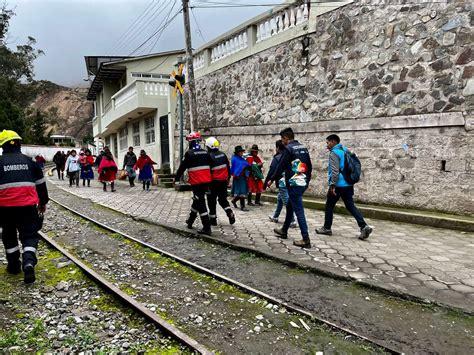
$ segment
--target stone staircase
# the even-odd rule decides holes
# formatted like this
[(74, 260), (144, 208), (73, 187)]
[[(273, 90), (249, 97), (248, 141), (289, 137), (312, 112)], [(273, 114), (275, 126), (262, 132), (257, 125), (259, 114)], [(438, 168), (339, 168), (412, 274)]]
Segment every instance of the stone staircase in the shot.
[(164, 188), (174, 188), (174, 183), (173, 185), (175, 175), (171, 173), (171, 170), (168, 164), (164, 164), (162, 168), (157, 170), (158, 174), (158, 178), (159, 178), (157, 187), (158, 186)]

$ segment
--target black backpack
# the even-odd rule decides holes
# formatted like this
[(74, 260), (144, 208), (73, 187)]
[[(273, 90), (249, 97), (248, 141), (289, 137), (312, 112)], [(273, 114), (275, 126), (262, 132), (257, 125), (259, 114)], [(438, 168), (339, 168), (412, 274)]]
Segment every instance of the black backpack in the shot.
[(344, 168), (342, 172), (345, 179), (347, 183), (352, 184), (359, 182), (361, 175), (361, 163), (358, 157), (353, 153), (348, 150), (344, 150)]

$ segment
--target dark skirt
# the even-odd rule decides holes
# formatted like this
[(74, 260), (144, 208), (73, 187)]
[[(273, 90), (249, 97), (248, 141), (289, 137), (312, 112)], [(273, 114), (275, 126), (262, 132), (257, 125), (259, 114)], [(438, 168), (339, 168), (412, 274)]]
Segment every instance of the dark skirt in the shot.
[(152, 165), (147, 164), (143, 167), (144, 168), (140, 170), (139, 175), (138, 177), (139, 181), (151, 181), (153, 176), (153, 170), (151, 166)]
[(247, 178), (244, 176), (240, 176), (242, 177), (234, 177), (233, 179), (231, 191), (231, 195), (234, 197), (241, 196), (247, 196), (248, 192)]
[(81, 167), (81, 171), (80, 176), (81, 179), (89, 180), (93, 180), (94, 178), (94, 174), (92, 168), (93, 167), (90, 167), (86, 169), (83, 167)]

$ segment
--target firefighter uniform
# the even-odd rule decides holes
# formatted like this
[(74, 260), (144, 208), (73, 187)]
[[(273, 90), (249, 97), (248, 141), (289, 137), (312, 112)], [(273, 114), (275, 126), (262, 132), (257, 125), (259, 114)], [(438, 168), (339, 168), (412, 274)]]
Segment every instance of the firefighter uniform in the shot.
[(175, 181), (179, 181), (186, 169), (188, 172), (188, 181), (191, 186), (193, 195), (190, 214), (186, 222), (189, 228), (191, 228), (199, 213), (203, 227), (202, 229), (197, 232), (210, 235), (211, 231), (211, 228), (209, 216), (206, 205), (205, 195), (209, 190), (209, 185), (212, 181), (210, 167), (211, 162), (209, 154), (198, 144), (201, 138), (199, 133), (193, 132), (185, 138), (190, 142), (190, 148), (186, 153), (178, 169), (175, 177)]
[[(36, 254), (39, 238), (38, 232), (41, 227), (42, 221), (38, 213), (38, 207), (43, 210), (49, 199), (45, 180), (40, 166), (29, 157), (21, 153), (20, 138), (15, 132), (3, 130), (0, 134), (0, 145), (3, 150), (3, 154), (0, 158), (0, 225), (2, 229), (2, 240), (4, 244), (8, 264), (7, 269), (10, 273), (21, 273), (21, 266), (25, 274), (25, 283), (35, 282), (34, 267), (37, 262)], [(21, 242), (23, 251), (22, 260), (22, 266), (20, 262), (20, 250), (17, 237), (17, 231)]]
[(228, 193), (227, 192), (228, 183), (230, 178), (230, 163), (225, 153), (221, 152), (218, 148), (220, 144), (214, 137), (211, 137), (206, 140), (206, 145), (209, 150), (209, 154), (211, 161), (211, 171), (212, 181), (210, 185), (210, 192), (208, 196), (209, 213), (211, 225), (217, 225), (217, 216), (216, 209), (218, 200), (220, 206), (224, 209), (229, 219), (230, 224), (235, 224), (235, 218), (227, 198)]

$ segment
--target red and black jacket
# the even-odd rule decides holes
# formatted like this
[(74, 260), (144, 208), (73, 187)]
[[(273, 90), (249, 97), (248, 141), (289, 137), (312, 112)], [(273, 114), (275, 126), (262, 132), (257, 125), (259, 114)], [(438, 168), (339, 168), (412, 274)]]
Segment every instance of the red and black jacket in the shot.
[(45, 206), (49, 200), (45, 179), (42, 171), (38, 164), (29, 157), (21, 153), (20, 147), (6, 149), (0, 157), (0, 207), (15, 207), (39, 205)]
[(188, 150), (185, 155), (176, 173), (175, 181), (179, 181), (187, 168), (188, 171), (189, 183), (192, 185), (196, 185), (210, 183), (212, 180), (210, 167), (211, 163), (211, 159), (208, 153), (201, 149), (195, 150)]
[(218, 150), (211, 150), (209, 153), (211, 160), (211, 166), (210, 164), (211, 169), (212, 181), (228, 181), (230, 177), (230, 164), (226, 154)]

